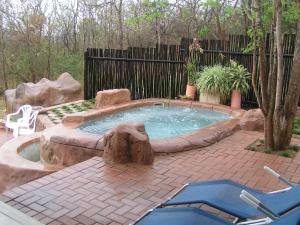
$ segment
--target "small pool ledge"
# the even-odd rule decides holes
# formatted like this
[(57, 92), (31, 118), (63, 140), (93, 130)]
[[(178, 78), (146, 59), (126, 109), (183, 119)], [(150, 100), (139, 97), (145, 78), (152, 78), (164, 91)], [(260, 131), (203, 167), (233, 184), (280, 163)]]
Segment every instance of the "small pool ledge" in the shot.
[(41, 133), (36, 133), (32, 135), (15, 138), (7, 142), (0, 147), (0, 168), (1, 172), (0, 177), (0, 193), (11, 188), (46, 175), (56, 171), (52, 169), (47, 168), (40, 163), (27, 160), (20, 156), (18, 153), (22, 148), (39, 140)]

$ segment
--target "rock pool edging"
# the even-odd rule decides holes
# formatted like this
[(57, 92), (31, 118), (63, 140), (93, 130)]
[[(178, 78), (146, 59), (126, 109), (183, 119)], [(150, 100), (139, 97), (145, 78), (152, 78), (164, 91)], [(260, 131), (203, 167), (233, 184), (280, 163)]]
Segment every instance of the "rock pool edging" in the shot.
[(49, 174), (56, 171), (57, 169), (52, 168), (47, 168), (43, 165), (39, 163), (30, 161), (23, 158), (17, 153), (26, 146), (35, 142), (39, 141), (41, 133), (35, 133), (35, 134), (12, 139), (0, 147), (0, 171), (1, 169), (0, 178), (0, 193), (11, 188), (28, 182)]
[[(234, 110), (227, 106), (221, 105), (186, 101), (159, 99), (144, 99), (142, 100), (137, 100), (100, 109), (85, 113), (77, 113), (64, 117), (63, 124), (64, 129), (70, 129), (70, 132), (63, 132), (66, 133), (72, 133), (73, 137), (69, 138), (65, 135), (59, 138), (56, 134), (56, 139), (61, 139), (60, 144), (69, 144), (73, 145), (76, 144), (77, 147), (85, 147), (87, 141), (80, 141), (80, 136), (88, 134), (72, 129), (78, 127), (85, 122), (103, 117), (115, 113), (133, 108), (151, 105), (155, 103), (161, 103), (172, 106), (182, 106), (200, 108), (216, 111), (229, 114), (234, 118), (217, 123), (190, 133), (185, 134), (177, 137), (165, 138), (161, 140), (150, 140), (151, 145), (155, 153), (171, 153), (185, 151), (208, 146), (217, 142), (226, 137), (230, 136), (236, 131), (240, 129), (239, 120), (245, 111), (246, 110)], [(96, 148), (98, 150), (103, 150), (104, 148), (102, 143), (101, 135), (92, 142), (94, 146), (101, 146)], [(72, 142), (71, 139), (76, 140), (77, 143)], [(95, 136), (93, 133), (88, 135)]]
[(62, 168), (68, 166), (81, 162), (96, 156), (102, 156), (104, 148), (101, 143), (102, 137), (97, 135), (81, 133), (73, 129), (68, 128), (60, 124), (53, 127), (46, 129), (43, 133), (40, 138), (41, 148), (41, 160), (43, 164), (48, 165), (54, 165)]

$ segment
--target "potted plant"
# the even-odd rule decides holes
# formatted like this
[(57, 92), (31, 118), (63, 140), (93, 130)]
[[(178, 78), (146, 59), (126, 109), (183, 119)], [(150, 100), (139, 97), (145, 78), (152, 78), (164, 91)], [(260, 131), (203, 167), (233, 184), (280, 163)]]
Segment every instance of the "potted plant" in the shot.
[(201, 71), (200, 76), (197, 81), (197, 87), (199, 88), (200, 92), (200, 96), (199, 101), (204, 102), (219, 104), (221, 99), (226, 97), (229, 95), (230, 91), (229, 81), (226, 75), (224, 67), (220, 65), (215, 65), (213, 66), (208, 66), (204, 67), (202, 73)]
[(196, 64), (194, 62), (191, 62), (187, 63), (186, 67), (188, 79), (188, 83), (186, 87), (186, 96), (191, 97), (189, 98), (194, 99), (196, 90), (195, 84), (198, 77), (197, 68)]
[(241, 107), (241, 94), (245, 93), (249, 90), (250, 86), (249, 84), (250, 82), (250, 74), (244, 66), (240, 65), (235, 61), (234, 60), (230, 60), (230, 64), (229, 66), (225, 68), (226, 73), (229, 77), (230, 83), (230, 89), (232, 90), (231, 95), (231, 108), (236, 109), (240, 109)]

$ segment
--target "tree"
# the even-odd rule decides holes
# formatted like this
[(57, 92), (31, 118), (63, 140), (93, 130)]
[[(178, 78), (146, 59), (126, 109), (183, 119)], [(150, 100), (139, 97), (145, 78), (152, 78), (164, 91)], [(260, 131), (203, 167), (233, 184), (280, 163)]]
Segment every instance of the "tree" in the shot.
[(170, 5), (168, 1), (169, 0), (145, 0), (143, 3), (145, 10), (143, 19), (144, 18), (147, 22), (154, 23), (155, 29), (156, 38), (156, 42), (158, 46), (161, 44), (161, 23), (162, 19), (166, 16), (168, 9)]
[[(5, 33), (4, 23), (4, 19), (2, 14), (0, 14), (0, 53), (2, 72), (2, 77), (4, 84), (4, 88), (6, 89), (8, 88), (8, 84), (6, 70), (6, 66), (7, 62), (6, 57), (6, 48)], [(2, 92), (1, 88), (0, 90), (0, 94)]]
[[(284, 90), (283, 79), (284, 81), (283, 60), (283, 3), (287, 5), (287, 1), (275, 0), (272, 6), (269, 1), (263, 2), (260, 0), (254, 0), (253, 5), (253, 13), (254, 17), (253, 30), (253, 39), (254, 43), (252, 80), (255, 93), (260, 107), (263, 113), (265, 120), (265, 147), (275, 150), (282, 150), (287, 148), (290, 143), (292, 135), (292, 128), (297, 108), (300, 92), (300, 18), (298, 14), (294, 55), (292, 69), (287, 90)], [(270, 27), (270, 38), (271, 42), (269, 62), (267, 61), (265, 44), (267, 36), (267, 27)], [(269, 17), (267, 12), (271, 7), (274, 13)], [(269, 72), (267, 72), (267, 62), (270, 65)], [(256, 54), (258, 49), (258, 65)], [(296, 6), (299, 8), (299, 4)]]

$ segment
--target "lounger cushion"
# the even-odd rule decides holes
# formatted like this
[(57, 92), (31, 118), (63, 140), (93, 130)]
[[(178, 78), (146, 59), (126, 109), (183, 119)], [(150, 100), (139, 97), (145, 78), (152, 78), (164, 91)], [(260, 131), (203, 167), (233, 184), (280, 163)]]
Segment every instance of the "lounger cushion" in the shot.
[(232, 223), (211, 214), (200, 209), (196, 208), (156, 208), (135, 224), (138, 225), (232, 225)]
[(260, 192), (256, 190), (232, 181), (230, 180), (217, 180), (213, 181), (192, 183), (187, 186), (175, 196), (162, 205), (171, 205), (197, 203), (202, 203), (206, 204), (237, 217), (244, 219), (263, 215), (261, 213), (261, 212), (250, 206), (241, 199), (240, 196), (242, 190), (246, 190), (264, 203), (268, 207), (277, 214), (281, 215), (293, 208), (300, 205), (300, 185), (297, 186), (288, 191), (271, 194)]
[[(234, 225), (234, 224), (219, 217), (215, 216), (208, 212), (202, 210), (198, 208), (194, 208), (190, 207), (191, 208), (157, 208), (150, 212), (137, 222), (136, 221), (135, 225)], [(281, 217), (275, 221), (270, 223), (270, 225), (299, 225), (300, 217), (300, 209), (297, 209), (292, 212)]]

